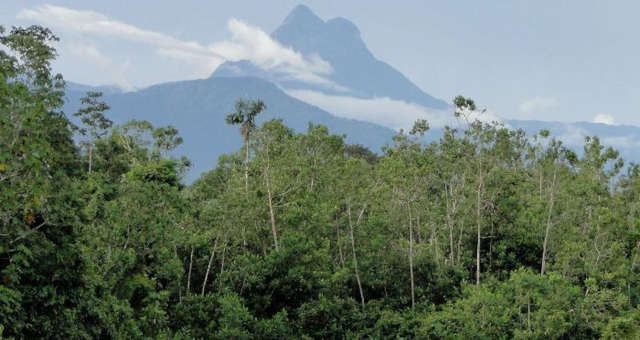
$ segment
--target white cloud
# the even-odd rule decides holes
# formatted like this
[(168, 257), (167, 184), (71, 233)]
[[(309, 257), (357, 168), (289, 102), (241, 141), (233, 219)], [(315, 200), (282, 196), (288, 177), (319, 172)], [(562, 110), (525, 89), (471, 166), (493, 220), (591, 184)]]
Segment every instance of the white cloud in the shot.
[(227, 26), (232, 36), (230, 40), (207, 45), (198, 42), (180, 40), (169, 35), (144, 29), (112, 19), (100, 13), (89, 10), (79, 10), (46, 4), (30, 9), (23, 9), (18, 14), (18, 18), (40, 22), (55, 28), (94, 37), (109, 37), (152, 46), (159, 55), (182, 61), (194, 67), (195, 71), (194, 77), (206, 77), (219, 65), (225, 61), (248, 60), (262, 68), (280, 72), (294, 79), (332, 87), (337, 86), (324, 77), (332, 72), (330, 64), (316, 56), (305, 56), (276, 42), (266, 33), (260, 29), (236, 19), (230, 19)]
[(91, 35), (114, 37), (134, 42), (144, 43), (158, 48), (173, 49), (178, 49), (182, 50), (186, 53), (207, 56), (222, 59), (204, 46), (196, 42), (188, 41), (183, 41), (164, 34), (142, 29), (116, 20), (112, 20), (100, 13), (89, 10), (78, 10), (46, 4), (38, 6), (33, 9), (23, 9), (18, 14), (18, 18), (41, 22), (53, 27), (86, 34)]
[(227, 27), (232, 34), (232, 40), (213, 44), (211, 48), (228, 60), (249, 60), (263, 69), (283, 72), (298, 80), (325, 85), (332, 85), (324, 76), (331, 73), (332, 69), (329, 63), (323, 60), (318, 55), (313, 55), (306, 58), (301, 54), (289, 48), (284, 47), (259, 28), (247, 24), (234, 18), (229, 20)]
[[(308, 90), (287, 90), (288, 94), (301, 100), (319, 107), (337, 116), (375, 123), (384, 126), (397, 130), (402, 129), (409, 130), (417, 119), (426, 119), (431, 127), (438, 128), (447, 125), (453, 126), (458, 123), (451, 111), (429, 109), (419, 105), (385, 97), (381, 97), (368, 99), (345, 96), (328, 95), (320, 92)], [(483, 121), (502, 121), (498, 117), (488, 112), (481, 114), (476, 112), (471, 115), (471, 119), (479, 119)]]
[(636, 149), (640, 146), (640, 138), (637, 136), (617, 136), (615, 137), (606, 137), (602, 139), (603, 144), (611, 146), (615, 148), (623, 149), (627, 149), (631, 148)]
[(73, 56), (89, 60), (95, 64), (102, 69), (106, 68), (111, 64), (111, 60), (107, 57), (95, 46), (91, 44), (87, 44), (78, 42), (73, 42), (68, 45), (66, 50)]
[(609, 114), (603, 113), (599, 113), (593, 118), (593, 122), (595, 123), (599, 123), (609, 125), (615, 125), (615, 120), (613, 116)]
[(206, 55), (198, 54), (178, 49), (166, 48), (156, 48), (156, 53), (161, 56), (181, 61), (189, 65), (191, 65), (192, 69), (188, 71), (186, 67), (181, 71), (185, 72), (185, 79), (208, 77), (221, 63), (221, 60), (217, 58), (212, 58)]
[(123, 91), (128, 92), (136, 90), (135, 86), (130, 82), (128, 76), (131, 66), (131, 62), (128, 60), (121, 64), (117, 66), (115, 71), (113, 73), (112, 79), (115, 84), (120, 87)]
[[(563, 131), (561, 131), (557, 138), (562, 141), (566, 145), (575, 148), (581, 149), (585, 142), (585, 137), (590, 136), (598, 135), (597, 131), (590, 130), (574, 125), (574, 123), (562, 123), (562, 127)], [(610, 146), (622, 150), (636, 149), (640, 147), (640, 136), (632, 134), (626, 135), (617, 135), (613, 132), (609, 135), (598, 134), (603, 145)]]
[(558, 99), (551, 97), (544, 97), (536, 96), (536, 97), (526, 100), (520, 104), (519, 109), (520, 113), (524, 114), (528, 114), (539, 113), (546, 110), (552, 109), (558, 105)]
[[(89, 63), (107, 78), (103, 80), (109, 84), (113, 84), (119, 87), (124, 91), (132, 91), (136, 89), (132, 85), (127, 76), (127, 72), (130, 66), (129, 60), (119, 64), (108, 57), (94, 45), (92, 43), (77, 41), (73, 41), (61, 46), (62, 53), (72, 58), (77, 59), (73, 62), (84, 63)], [(102, 84), (93, 84), (96, 85), (104, 85)]]
[(569, 146), (583, 146), (585, 139), (585, 137), (589, 135), (589, 132), (582, 128), (576, 126), (570, 123), (564, 123), (565, 130), (562, 134), (557, 137), (560, 140), (565, 144)]

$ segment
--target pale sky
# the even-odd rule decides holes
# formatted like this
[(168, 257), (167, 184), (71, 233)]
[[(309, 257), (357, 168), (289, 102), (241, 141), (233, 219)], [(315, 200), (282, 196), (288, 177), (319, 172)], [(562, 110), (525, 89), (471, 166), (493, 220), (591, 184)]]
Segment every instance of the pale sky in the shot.
[(115, 83), (125, 87), (142, 87), (161, 82), (206, 77), (224, 58), (259, 57), (260, 50), (250, 46), (264, 43), (261, 32), (271, 33), (295, 5), (305, 2), (320, 18), (346, 17), (358, 26), (366, 43), (375, 56), (397, 68), (426, 92), (448, 101), (458, 93), (472, 97), (482, 106), (505, 118), (569, 121), (597, 121), (605, 123), (640, 125), (640, 45), (637, 40), (640, 32), (640, 1), (503, 1), (409, 1), (333, 0), (299, 1), (280, 0), (264, 1), (188, 1), (114, 0), (107, 1), (69, 0), (62, 1), (4, 0), (0, 6), (0, 24), (5, 26), (39, 24), (51, 27), (62, 40), (59, 45), (60, 57), (55, 66), (68, 80), (94, 85)]

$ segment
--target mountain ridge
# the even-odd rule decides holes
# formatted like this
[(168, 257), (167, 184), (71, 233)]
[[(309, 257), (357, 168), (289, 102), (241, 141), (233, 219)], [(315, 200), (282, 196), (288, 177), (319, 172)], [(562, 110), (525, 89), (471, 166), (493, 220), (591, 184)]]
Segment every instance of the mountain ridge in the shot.
[(424, 92), (401, 73), (388, 64), (375, 58), (361, 38), (359, 30), (355, 24), (347, 19), (339, 17), (324, 21), (312, 12), (310, 8), (304, 5), (297, 5), (286, 17), (283, 22), (271, 35), (274, 40), (306, 56), (317, 55), (331, 65), (333, 72), (325, 77), (347, 90), (337, 89), (286, 78), (272, 72), (264, 71), (247, 61), (225, 62), (212, 73), (211, 77), (222, 76), (245, 76), (250, 75), (266, 78), (287, 89), (304, 89), (322, 92), (328, 94), (347, 94), (359, 98), (372, 98), (385, 97), (417, 104), (434, 109), (447, 109), (449, 104)]
[[(332, 134), (345, 135), (347, 143), (362, 144), (376, 151), (391, 140), (395, 131), (372, 123), (337, 117), (317, 107), (301, 101), (288, 95), (275, 85), (263, 79), (252, 77), (212, 78), (164, 83), (155, 85), (133, 92), (106, 94), (103, 99), (111, 108), (106, 115), (117, 123), (123, 123), (131, 119), (147, 120), (156, 126), (172, 125), (176, 127), (184, 138), (184, 144), (174, 151), (176, 155), (184, 155), (192, 160), (193, 166), (186, 179), (189, 183), (202, 173), (214, 167), (219, 156), (237, 151), (242, 143), (237, 127), (226, 124), (225, 115), (232, 112), (237, 99), (259, 99), (265, 101), (267, 107), (264, 113), (258, 116), (258, 124), (271, 119), (282, 119), (285, 124), (297, 132), (305, 132), (309, 123), (326, 125)], [(79, 107), (79, 98), (85, 93), (68, 91), (65, 112), (69, 113), (77, 111)]]
[[(236, 128), (224, 123), (224, 115), (232, 111), (234, 102), (239, 98), (262, 99), (267, 105), (267, 111), (257, 119), (259, 123), (269, 119), (280, 118), (297, 132), (305, 131), (309, 122), (326, 125), (333, 134), (347, 134), (347, 143), (358, 143), (378, 152), (381, 146), (390, 142), (396, 132), (388, 127), (365, 121), (341, 118), (319, 107), (289, 95), (286, 90), (300, 86), (307, 89), (331, 94), (331, 90), (317, 86), (283, 79), (277, 74), (264, 70), (248, 61), (226, 62), (216, 69), (209, 78), (158, 84), (132, 92), (114, 91), (106, 86), (105, 100), (112, 108), (110, 114), (118, 124), (130, 119), (146, 119), (157, 125), (171, 124), (177, 127), (186, 143), (175, 152), (191, 158), (195, 165), (186, 180), (191, 181), (202, 172), (213, 167), (220, 155), (237, 151), (242, 141)], [(334, 71), (332, 80), (340, 83), (341, 79), (351, 79), (357, 83), (363, 77), (366, 86), (380, 84), (385, 86), (371, 90), (364, 86), (348, 95), (355, 97), (370, 98), (375, 95), (414, 103), (411, 99), (417, 95), (423, 101), (436, 100), (440, 108), (450, 110), (449, 104), (431, 97), (386, 63), (375, 59), (362, 40), (357, 26), (347, 19), (335, 18), (325, 21), (318, 17), (307, 6), (299, 5), (294, 8), (271, 36), (282, 44), (311, 54), (315, 53), (330, 62)], [(609, 126), (604, 124), (585, 122), (572, 123), (516, 120), (504, 120), (505, 124), (517, 129), (521, 128), (531, 135), (538, 133), (540, 129), (549, 129), (555, 137), (566, 140), (573, 147), (580, 148), (586, 135), (600, 135), (604, 141), (619, 149), (626, 159), (640, 162), (640, 127), (630, 126)], [(66, 112), (75, 112), (79, 104), (79, 98), (88, 90), (101, 89), (70, 82)], [(345, 48), (330, 48), (335, 34), (333, 30), (345, 33), (344, 39), (356, 41)], [(443, 131), (435, 128), (427, 134), (427, 140), (435, 140)], [(389, 92), (383, 87), (397, 82), (408, 85)], [(344, 56), (363, 58), (362, 62), (350, 58), (344, 59)], [(388, 81), (388, 72), (392, 73), (395, 81)], [(372, 63), (379, 66), (371, 70), (366, 67)], [(452, 114), (443, 110), (442, 114)]]

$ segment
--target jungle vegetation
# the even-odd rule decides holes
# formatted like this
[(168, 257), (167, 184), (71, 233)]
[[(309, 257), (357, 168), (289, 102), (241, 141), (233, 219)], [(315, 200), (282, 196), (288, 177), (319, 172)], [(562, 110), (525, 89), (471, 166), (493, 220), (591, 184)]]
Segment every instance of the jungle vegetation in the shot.
[(63, 112), (65, 84), (62, 76), (51, 71), (56, 52), (50, 44), (57, 39), (46, 27), (0, 29), (0, 206), (0, 339), (600, 339), (640, 338), (640, 166), (625, 163), (596, 137), (586, 138), (583, 150), (570, 150), (545, 130), (532, 137), (503, 125), (470, 119), (477, 106), (470, 98), (457, 97), (452, 104), (460, 126), (447, 128), (437, 142), (423, 143), (429, 122), (418, 120), (410, 131), (400, 131), (381, 154), (348, 143), (322, 126), (310, 124), (307, 133), (296, 133), (276, 119), (257, 126), (254, 119), (266, 106), (261, 101), (240, 100), (226, 122), (236, 125), (245, 142), (236, 153), (220, 157), (216, 167), (188, 186), (182, 179), (190, 164), (172, 151), (183, 141), (175, 127), (157, 127), (143, 120), (114, 125), (100, 93), (88, 92), (78, 113)]

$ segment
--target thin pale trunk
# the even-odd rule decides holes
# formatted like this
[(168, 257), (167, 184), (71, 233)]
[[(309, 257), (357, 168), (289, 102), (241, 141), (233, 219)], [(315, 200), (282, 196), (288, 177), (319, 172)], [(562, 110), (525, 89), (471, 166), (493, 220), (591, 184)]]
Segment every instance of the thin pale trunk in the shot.
[(227, 241), (227, 235), (225, 235), (225, 239), (224, 241), (222, 254), (221, 265), (219, 285), (219, 292), (222, 288), (222, 285), (223, 281), (222, 276), (224, 273), (225, 257), (226, 253)]
[(416, 234), (418, 238), (417, 242), (418, 244), (422, 244), (423, 242), (423, 238), (421, 225), (420, 220), (420, 216), (419, 214), (416, 218)]
[(89, 158), (88, 173), (91, 174), (92, 170), (92, 155), (93, 147), (90, 143), (89, 148)]
[(209, 259), (207, 268), (202, 286), (201, 293), (202, 296), (204, 296), (205, 291), (212, 263), (213, 259), (214, 259), (215, 253), (217, 246), (218, 238), (217, 236), (214, 242), (214, 247), (212, 251)]
[(444, 188), (444, 195), (445, 209), (447, 213), (447, 227), (449, 227), (449, 261), (453, 266), (453, 225), (451, 222), (451, 211), (449, 205), (449, 185), (445, 183)]
[(314, 162), (311, 173), (310, 190), (308, 191), (313, 192), (315, 181), (315, 174), (314, 172), (317, 167), (317, 160), (314, 154)]
[(186, 290), (187, 294), (190, 294), (190, 291), (191, 277), (193, 262), (194, 248), (192, 245), (190, 253), (190, 259), (188, 273)]
[[(182, 281), (180, 280), (178, 280), (178, 284), (179, 302), (182, 302)], [(179, 258), (177, 250), (177, 246), (174, 245), (174, 254), (176, 258)]]
[(264, 171), (265, 177), (265, 181), (267, 189), (268, 197), (268, 201), (270, 217), (271, 229), (274, 242), (275, 250), (279, 252), (279, 248), (277, 232), (272, 198), (271, 185), (268, 171), (269, 167), (267, 166)]
[(411, 297), (412, 309), (416, 308), (415, 307), (415, 291), (414, 282), (413, 259), (413, 236), (412, 217), (410, 204), (408, 204), (409, 224), (409, 259), (410, 275), (410, 279)]
[(494, 235), (494, 224), (491, 224), (491, 231), (489, 237), (488, 235), (489, 241), (489, 250), (488, 255), (489, 255), (488, 271), (491, 271), (493, 262), (492, 263), (493, 258), (492, 253), (493, 255), (493, 249), (492, 247)]
[(481, 274), (480, 265), (481, 239), (481, 193), (483, 182), (482, 175), (480, 175), (480, 178), (477, 191), (476, 221), (477, 225), (477, 233), (476, 256), (476, 285), (480, 285), (480, 272)]
[[(351, 207), (349, 203), (347, 206), (349, 224), (351, 243), (352, 253), (353, 257), (354, 269), (357, 281), (363, 312), (365, 308), (365, 302), (362, 288), (361, 281), (358, 268), (357, 256), (356, 255), (354, 233), (354, 227), (352, 222), (351, 213)], [(361, 218), (363, 213), (364, 213), (365, 207), (363, 207), (358, 218), (357, 224), (359, 224)]]
[(545, 275), (546, 265), (546, 260), (547, 250), (549, 235), (552, 224), (552, 212), (554, 204), (555, 196), (555, 186), (557, 174), (557, 169), (554, 165), (553, 177), (551, 186), (549, 207), (548, 211), (546, 227), (545, 231), (545, 235), (543, 243), (543, 250), (541, 264), (541, 275)]
[(459, 231), (459, 235), (457, 245), (457, 256), (456, 263), (459, 264), (461, 263), (462, 245), (462, 241), (464, 226), (464, 220), (463, 220), (460, 226)]
[(245, 157), (244, 164), (245, 184), (245, 192), (248, 197), (248, 189), (249, 171), (248, 167), (249, 159), (249, 148), (250, 140), (248, 134), (247, 137), (245, 144)]
[(433, 223), (432, 224), (430, 240), (430, 244), (434, 252), (434, 256), (437, 263), (439, 260), (439, 254), (438, 250), (439, 246), (438, 247), (437, 232), (437, 224)]
[(451, 210), (449, 200), (449, 192), (448, 185), (445, 185), (445, 196), (447, 221), (449, 232), (449, 260), (451, 265), (453, 266), (454, 264), (454, 256), (453, 235), (453, 230), (454, 226), (453, 223), (453, 219), (451, 215)]
[(340, 235), (339, 224), (336, 220), (336, 242), (339, 254), (340, 264), (343, 269), (345, 264), (344, 257), (342, 250), (341, 241)]
[(539, 197), (541, 200), (542, 196), (542, 188), (543, 178), (542, 169), (539, 169)]
[[(249, 161), (249, 154), (250, 136), (248, 132), (247, 134), (245, 144), (245, 157), (244, 164), (245, 186), (245, 193), (248, 204), (249, 198), (248, 186), (249, 176), (249, 167), (248, 169)], [(246, 233), (246, 227), (245, 223), (242, 223), (242, 232), (243, 246), (245, 247), (247, 246)]]

